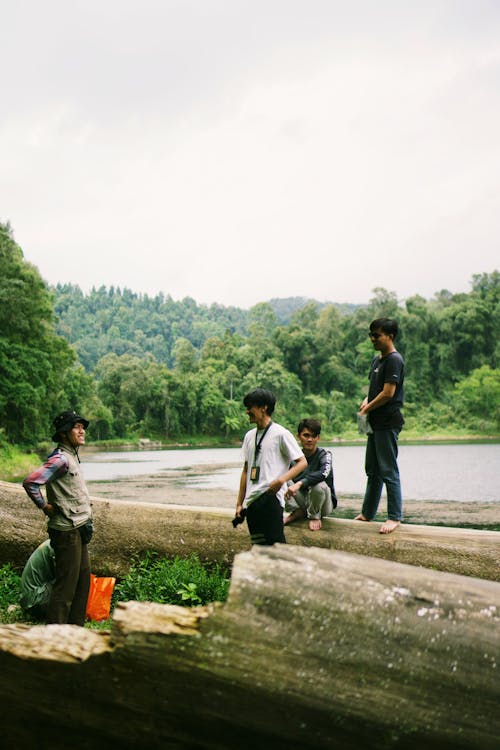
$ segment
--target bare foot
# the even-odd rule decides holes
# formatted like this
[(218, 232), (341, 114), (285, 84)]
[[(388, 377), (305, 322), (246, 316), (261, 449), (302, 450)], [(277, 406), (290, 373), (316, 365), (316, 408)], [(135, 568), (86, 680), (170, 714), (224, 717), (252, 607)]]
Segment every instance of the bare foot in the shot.
[(284, 519), (284, 525), (286, 525), (295, 521), (303, 518), (304, 516), (302, 509), (298, 508), (297, 508), (289, 515)]
[(386, 534), (390, 533), (396, 529), (400, 524), (400, 521), (390, 520), (392, 519), (387, 519), (382, 525), (380, 529), (380, 533), (382, 534)]
[(353, 519), (356, 520), (362, 521), (369, 522), (369, 518), (368, 520), (363, 514), (359, 514)]
[(321, 529), (322, 525), (322, 524), (320, 519), (310, 519), (309, 522), (309, 529), (312, 531), (317, 531)]

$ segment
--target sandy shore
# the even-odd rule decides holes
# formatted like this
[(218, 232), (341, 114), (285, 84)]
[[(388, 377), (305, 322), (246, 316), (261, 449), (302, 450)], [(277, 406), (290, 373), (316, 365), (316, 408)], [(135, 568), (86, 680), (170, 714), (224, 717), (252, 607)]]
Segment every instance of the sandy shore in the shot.
[[(137, 477), (110, 481), (93, 481), (88, 483), (89, 490), (92, 495), (105, 499), (193, 506), (235, 508), (237, 490), (196, 488), (185, 486), (186, 475), (184, 471), (182, 482), (177, 471), (166, 475)], [(491, 527), (500, 524), (500, 505), (496, 503), (429, 501), (406, 500), (404, 507), (404, 521), (409, 523), (452, 526)], [(338, 517), (352, 518), (360, 511), (361, 497), (340, 496), (338, 508), (333, 515)], [(381, 519), (386, 511), (384, 498), (381, 505)], [(193, 466), (193, 479), (198, 472)]]

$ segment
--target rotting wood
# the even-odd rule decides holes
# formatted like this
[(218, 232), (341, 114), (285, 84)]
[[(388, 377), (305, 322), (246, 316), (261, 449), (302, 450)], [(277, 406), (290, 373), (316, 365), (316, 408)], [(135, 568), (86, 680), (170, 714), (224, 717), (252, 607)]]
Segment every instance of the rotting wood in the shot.
[[(231, 564), (235, 554), (250, 549), (250, 540), (245, 524), (234, 530), (230, 522), (233, 513), (229, 510), (141, 503), (129, 503), (93, 498), (96, 530), (90, 549), (93, 570), (96, 574), (122, 576), (127, 572), (134, 555), (141, 556), (150, 549), (162, 555), (183, 557), (194, 551), (203, 560)], [(311, 532), (303, 522), (286, 528), (287, 540), (293, 545), (323, 547), (382, 558), (459, 574), (500, 581), (500, 532), (404, 524), (390, 535), (378, 534), (379, 524), (327, 518), (320, 532)], [(33, 505), (20, 486), (0, 482), (0, 565), (9, 562), (21, 569), (33, 550), (47, 535), (44, 517)]]
[[(346, 748), (442, 750), (496, 750), (499, 734), (500, 584), (347, 553), (277, 544), (274, 548), (256, 548), (235, 558), (228, 603), (190, 609), (134, 602), (117, 607), (110, 635), (99, 634), (85, 658), (75, 660), (75, 643), (87, 637), (85, 631), (70, 625), (28, 629), (20, 625), (0, 628), (0, 699), (3, 711), (2, 738), (7, 747), (67, 748), (81, 749), (122, 748), (240, 750), (285, 750)], [(72, 658), (60, 658), (61, 643)]]

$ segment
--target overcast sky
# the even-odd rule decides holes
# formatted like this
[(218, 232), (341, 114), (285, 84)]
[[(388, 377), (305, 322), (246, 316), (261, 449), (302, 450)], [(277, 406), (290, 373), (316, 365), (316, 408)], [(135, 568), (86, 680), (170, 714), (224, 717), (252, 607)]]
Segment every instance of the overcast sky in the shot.
[(88, 292), (92, 286), (117, 286), (152, 295), (161, 291), (177, 300), (189, 295), (199, 302), (247, 307), (274, 297), (303, 296), (325, 301), (365, 303), (377, 286), (396, 293), (400, 301), (417, 293), (427, 298), (444, 289), (469, 292), (472, 275), (500, 268), (500, 2), (496, 0), (40, 0), (3, 0), (0, 14), (0, 222), (9, 221), (25, 256), (49, 283), (73, 282)]

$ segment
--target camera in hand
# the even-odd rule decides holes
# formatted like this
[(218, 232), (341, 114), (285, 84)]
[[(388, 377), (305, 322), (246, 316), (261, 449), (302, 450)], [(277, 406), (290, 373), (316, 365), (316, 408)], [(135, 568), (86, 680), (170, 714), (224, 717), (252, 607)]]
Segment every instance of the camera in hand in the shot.
[(246, 514), (246, 510), (247, 509), (243, 508), (238, 516), (238, 513), (232, 520), (232, 524), (235, 529), (239, 524), (243, 523)]

